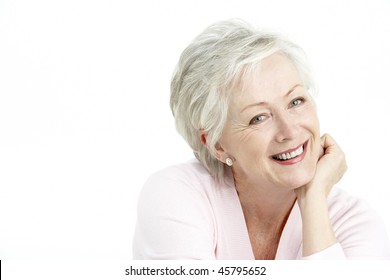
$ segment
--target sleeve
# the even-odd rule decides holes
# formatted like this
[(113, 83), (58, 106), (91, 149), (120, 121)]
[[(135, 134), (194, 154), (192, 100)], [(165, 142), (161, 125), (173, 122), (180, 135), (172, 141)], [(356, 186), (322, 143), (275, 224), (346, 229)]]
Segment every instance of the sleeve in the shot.
[(341, 259), (390, 259), (390, 251), (389, 242), (385, 226), (380, 216), (365, 201), (354, 198), (351, 198), (341, 207), (334, 206), (330, 208), (330, 212), (331, 220), (337, 241), (337, 243), (315, 254), (302, 258), (308, 260), (323, 260), (330, 259), (334, 260)]
[(390, 259), (390, 250), (388, 236), (383, 221), (377, 212), (373, 210), (367, 202), (358, 199), (352, 200), (348, 203), (344, 210), (334, 215), (333, 221), (333, 225), (336, 237), (342, 248), (347, 259)]
[(345, 260), (346, 258), (343, 249), (340, 244), (341, 243), (335, 243), (335, 244), (321, 251), (308, 256), (301, 258), (304, 260)]
[(137, 221), (135, 233), (133, 241), (133, 259), (215, 259), (214, 220), (210, 204), (207, 195), (194, 186), (195, 183), (190, 180), (180, 177), (180, 172), (177, 174), (156, 174), (147, 181), (140, 195), (138, 206)]

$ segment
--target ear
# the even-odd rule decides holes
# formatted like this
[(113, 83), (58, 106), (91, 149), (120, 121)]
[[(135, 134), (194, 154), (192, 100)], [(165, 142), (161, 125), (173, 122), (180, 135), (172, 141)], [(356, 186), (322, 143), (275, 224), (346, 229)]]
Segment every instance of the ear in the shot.
[(227, 158), (229, 157), (225, 150), (222, 146), (220, 142), (219, 141), (215, 144), (215, 148), (214, 155), (217, 159), (223, 163), (225, 163)]
[(207, 146), (207, 135), (208, 135), (205, 131), (201, 129), (201, 130), (198, 131), (198, 136), (200, 140), (203, 145)]
[(227, 157), (228, 158), (229, 157), (225, 150), (220, 143), (221, 142), (217, 142), (214, 147), (214, 149), (211, 149), (209, 145), (207, 140), (208, 134), (203, 130), (199, 130), (198, 135), (200, 140), (202, 144), (206, 146), (210, 153), (214, 155), (215, 159), (216, 158), (223, 163), (225, 163)]

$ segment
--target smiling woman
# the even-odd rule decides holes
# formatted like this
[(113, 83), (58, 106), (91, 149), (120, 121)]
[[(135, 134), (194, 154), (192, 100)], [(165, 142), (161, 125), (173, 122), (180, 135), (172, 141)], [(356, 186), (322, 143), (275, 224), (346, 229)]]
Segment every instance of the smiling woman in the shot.
[[(299, 74), (291, 61), (286, 56), (279, 53), (275, 53), (262, 60), (261, 66), (253, 71), (253, 78), (244, 85), (244, 91), (236, 89), (240, 94), (233, 95), (229, 113), (223, 133), (219, 141), (220, 145), (216, 155), (220, 160), (228, 157), (233, 159), (234, 164), (233, 171), (237, 189), (249, 187), (255, 189), (253, 186), (257, 185), (273, 187), (295, 189), (309, 182), (313, 178), (320, 151), (320, 137), (319, 124), (314, 104), (307, 90), (304, 86)], [(302, 148), (301, 155), (295, 155)], [(274, 190), (266, 190), (267, 194)], [(295, 200), (293, 193), (291, 199)], [(281, 160), (276, 157), (281, 156)]]
[(167, 168), (151, 176), (144, 186), (139, 199), (138, 218), (133, 246), (135, 259), (358, 259), (368, 258), (381, 259), (390, 257), (388, 239), (382, 222), (375, 212), (362, 200), (351, 196), (334, 186), (342, 177), (347, 168), (344, 153), (333, 138), (327, 134), (321, 136), (316, 109), (311, 93), (314, 86), (303, 50), (280, 35), (260, 32), (237, 20), (215, 23), (197, 37), (183, 52), (172, 80), (171, 89), (171, 106), (178, 130), (193, 150), (196, 158), (192, 161)]

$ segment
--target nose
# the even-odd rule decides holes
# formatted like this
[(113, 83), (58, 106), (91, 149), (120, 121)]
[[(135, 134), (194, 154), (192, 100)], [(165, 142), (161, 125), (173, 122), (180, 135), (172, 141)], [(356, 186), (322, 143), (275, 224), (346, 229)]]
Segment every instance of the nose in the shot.
[(299, 132), (297, 121), (291, 115), (287, 114), (278, 114), (277, 118), (276, 119), (276, 129), (275, 138), (276, 142), (282, 143), (293, 139), (298, 135), (298, 130)]

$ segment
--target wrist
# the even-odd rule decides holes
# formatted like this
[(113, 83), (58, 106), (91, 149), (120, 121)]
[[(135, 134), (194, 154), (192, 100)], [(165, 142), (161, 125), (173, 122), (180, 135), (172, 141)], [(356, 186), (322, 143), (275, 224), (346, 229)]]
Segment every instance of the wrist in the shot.
[(303, 255), (307, 256), (325, 249), (337, 242), (334, 234), (333, 227), (329, 218), (329, 214), (327, 196), (319, 192), (304, 191), (299, 195), (297, 195), (297, 202), (299, 206), (302, 218), (303, 249)]
[(323, 192), (321, 189), (315, 189), (303, 187), (302, 187), (296, 190), (296, 192), (298, 205), (302, 208), (303, 207), (307, 207), (323, 205), (327, 205), (327, 196), (328, 194)]

